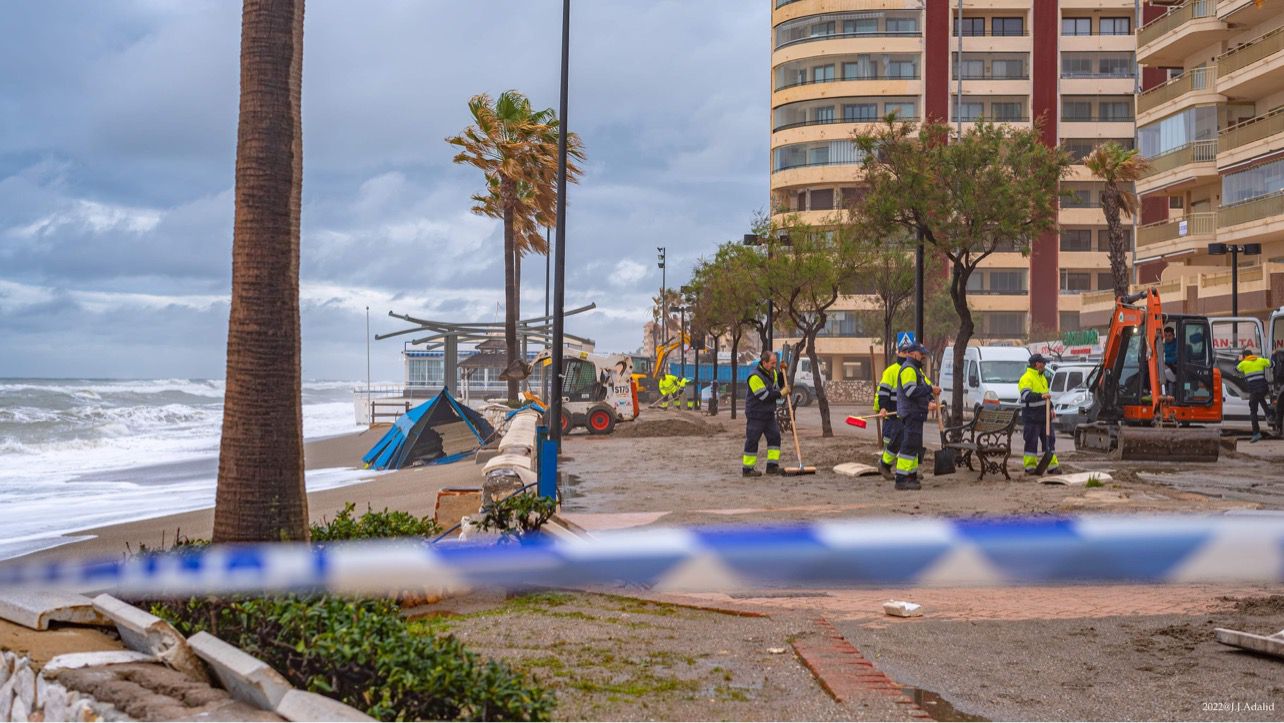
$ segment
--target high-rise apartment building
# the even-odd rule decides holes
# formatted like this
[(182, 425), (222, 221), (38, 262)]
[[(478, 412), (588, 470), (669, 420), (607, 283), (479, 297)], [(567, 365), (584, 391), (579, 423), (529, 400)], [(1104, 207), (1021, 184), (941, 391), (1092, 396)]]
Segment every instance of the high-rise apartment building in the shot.
[[(966, 125), (981, 118), (1025, 127), (1042, 117), (1044, 142), (1061, 145), (1079, 159), (1108, 139), (1132, 147), (1134, 137), (1135, 49), (1134, 0), (876, 0), (773, 0), (772, 61), (771, 190), (776, 213), (798, 213), (807, 223), (825, 224), (860, 187), (860, 159), (849, 139), (857, 130), (894, 112), (903, 120), (937, 119)], [(1078, 163), (1063, 183), (1059, 230), (1036, 240), (1029, 258), (1015, 251), (993, 254), (971, 279), (971, 299), (980, 339), (1026, 339), (1032, 332), (1078, 328), (1081, 294), (1111, 287), (1104, 216), (1099, 205), (1100, 184)], [(862, 328), (860, 309), (870, 307), (869, 299), (854, 295), (840, 300), (818, 349), (832, 378), (869, 379), (883, 352)]]
[[(1232, 292), (1231, 256), (1209, 254), (1209, 244), (1260, 245), (1260, 254), (1239, 255), (1238, 294), (1240, 314), (1260, 316), (1284, 304), (1284, 3), (1279, 0), (1190, 0), (1182, 4), (1148, 6), (1136, 37), (1144, 87), (1137, 100), (1137, 136), (1140, 152), (1150, 161), (1150, 172), (1136, 184), (1143, 201), (1142, 224), (1137, 233), (1136, 264), (1139, 283), (1158, 286), (1167, 311), (1229, 316)], [(1113, 301), (1108, 294), (1094, 294), (1084, 300), (1084, 322), (1097, 326), (1107, 324)]]

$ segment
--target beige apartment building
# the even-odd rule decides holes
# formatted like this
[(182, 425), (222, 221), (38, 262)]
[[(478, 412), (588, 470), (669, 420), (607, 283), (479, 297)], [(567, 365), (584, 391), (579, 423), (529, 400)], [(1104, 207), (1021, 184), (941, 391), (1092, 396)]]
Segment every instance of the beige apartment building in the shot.
[[(957, 0), (772, 0), (771, 123), (771, 193), (776, 213), (797, 213), (808, 223), (825, 224), (860, 186), (860, 159), (849, 140), (858, 129), (894, 112), (904, 120), (931, 118), (967, 124), (981, 118), (1025, 127), (1042, 116), (1045, 143), (1060, 144), (1080, 159), (1106, 139), (1132, 147), (1134, 136), (1135, 61), (1134, 0), (963, 0), (960, 19)], [(994, 254), (972, 279), (972, 305), (982, 340), (1026, 340), (1032, 332), (1078, 329), (1082, 294), (1111, 287), (1106, 253), (1105, 220), (1099, 204), (1100, 187), (1083, 165), (1075, 165), (1064, 183), (1059, 231), (1036, 240), (1030, 258), (1015, 252)], [(870, 306), (868, 298), (850, 295), (836, 305), (819, 350), (832, 378), (869, 379), (881, 367), (879, 342), (863, 331), (859, 311)]]
[[(1152, 163), (1149, 172), (1137, 185), (1143, 200), (1142, 223), (1137, 235), (1136, 264), (1139, 283), (1158, 286), (1167, 311), (1228, 316), (1231, 310), (1231, 256), (1209, 254), (1209, 244), (1260, 245), (1260, 254), (1239, 256), (1239, 312), (1260, 317), (1284, 304), (1284, 2), (1277, 0), (1190, 0), (1186, 3), (1147, 7), (1146, 22), (1137, 32), (1138, 60), (1143, 69), (1143, 89), (1137, 100), (1137, 134), (1140, 151)], [(1085, 297), (1083, 321), (1096, 327), (1107, 324), (1113, 301), (1108, 293)]]

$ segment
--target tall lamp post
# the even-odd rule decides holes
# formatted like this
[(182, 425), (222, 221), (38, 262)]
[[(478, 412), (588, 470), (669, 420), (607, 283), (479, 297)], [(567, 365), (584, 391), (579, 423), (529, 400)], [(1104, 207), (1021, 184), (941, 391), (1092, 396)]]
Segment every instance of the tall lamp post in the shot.
[(564, 327), (565, 296), (564, 292), (566, 245), (566, 200), (567, 180), (568, 100), (570, 0), (563, 0), (560, 85), (556, 215), (557, 219), (554, 271), (553, 320), (551, 365), (552, 379), (547, 421), (550, 445), (541, 450), (540, 473), (538, 489), (541, 496), (557, 498), (557, 456), (560, 451), (563, 385)]
[(666, 261), (667, 247), (657, 247), (658, 267), (662, 273), (662, 281), (660, 289), (660, 303), (661, 331), (660, 344), (666, 344), (668, 339), (667, 334), (667, 303), (666, 289), (667, 285), (666, 276)]
[(685, 379), (686, 365), (685, 355), (686, 349), (685, 343), (686, 313), (689, 307), (684, 304), (679, 306), (675, 309), (680, 312), (680, 327), (678, 331), (680, 359), (680, 378)]
[[(1261, 245), (1256, 243), (1252, 244), (1241, 244), (1209, 243), (1208, 248), (1208, 254), (1214, 256), (1231, 255), (1232, 279), (1232, 308), (1231, 313), (1232, 317), (1239, 317), (1238, 292), (1238, 257), (1241, 253), (1245, 255), (1261, 255)], [(1239, 344), (1238, 329), (1238, 322), (1232, 322), (1232, 346), (1237, 348)]]

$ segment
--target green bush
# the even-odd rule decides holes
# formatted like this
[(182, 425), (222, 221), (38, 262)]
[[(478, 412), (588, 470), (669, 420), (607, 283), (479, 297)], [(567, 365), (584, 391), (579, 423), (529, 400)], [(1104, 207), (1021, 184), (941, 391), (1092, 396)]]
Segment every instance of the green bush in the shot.
[(519, 538), (536, 531), (549, 519), (556, 510), (556, 500), (527, 493), (517, 493), (492, 503), (483, 508), (483, 516), (480, 523), (483, 530), (495, 529), (506, 537)]
[[(452, 636), (429, 636), (410, 633), (394, 600), (349, 599), (320, 595), (233, 599), (203, 598), (152, 603), (152, 612), (170, 621), (186, 636), (204, 630), (270, 664), (295, 686), (339, 700), (381, 720), (549, 720), (555, 703), (553, 695), (499, 661), (482, 661)], [(355, 504), (349, 502), (334, 519), (311, 525), (312, 542), (405, 537), (430, 537), (440, 534), (440, 528), (430, 517), (418, 518), (406, 512), (386, 510), (354, 516)], [(203, 546), (205, 541), (183, 539), (182, 546)]]
[(379, 538), (414, 537), (431, 537), (440, 534), (441, 529), (430, 516), (420, 518), (403, 511), (390, 511), (386, 508), (380, 512), (373, 511), (368, 504), (367, 512), (358, 517), (354, 517), (355, 504), (350, 502), (333, 519), (310, 525), (312, 542), (324, 542)]
[(186, 636), (205, 630), (272, 665), (297, 687), (332, 697), (382, 720), (549, 720), (555, 703), (553, 696), (501, 662), (480, 660), (452, 636), (415, 635), (409, 631), (394, 602), (383, 600), (348, 600), (327, 596), (287, 596), (261, 599), (194, 599), (172, 606), (154, 605), (153, 612), (168, 619)]

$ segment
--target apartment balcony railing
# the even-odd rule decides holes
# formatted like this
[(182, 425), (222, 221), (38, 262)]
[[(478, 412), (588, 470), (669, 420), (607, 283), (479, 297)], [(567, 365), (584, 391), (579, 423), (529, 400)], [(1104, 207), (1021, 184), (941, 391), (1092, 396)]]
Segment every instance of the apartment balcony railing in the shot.
[(965, 116), (961, 119), (954, 117), (950, 117), (950, 122), (956, 123), (960, 120), (966, 123), (975, 123), (984, 120), (994, 124), (1025, 122), (1029, 122), (1030, 118), (1028, 114), (1020, 115), (988, 116)]
[(1284, 216), (1284, 192), (1277, 192), (1272, 194), (1247, 201), (1220, 208), (1217, 214), (1217, 226), (1221, 228), (1263, 219), (1274, 216)]
[(1149, 159), (1149, 168), (1142, 174), (1143, 178), (1166, 172), (1187, 164), (1201, 162), (1211, 162), (1216, 160), (1217, 149), (1218, 145), (1216, 139), (1189, 143), (1174, 150)]
[(1137, 113), (1146, 112), (1175, 99), (1186, 93), (1197, 90), (1207, 90), (1213, 87), (1216, 75), (1216, 67), (1201, 67), (1191, 69), (1180, 76), (1140, 94), (1137, 98)]
[[(1006, 31), (994, 32), (991, 30), (984, 30), (980, 32), (973, 32), (969, 31), (963, 33), (962, 37), (966, 38), (971, 37), (1029, 37), (1029, 32), (1023, 29), (1021, 32), (1013, 31)], [(959, 34), (955, 31), (951, 37), (958, 38)]]
[[(886, 116), (869, 116), (867, 117), (844, 117), (825, 119), (817, 119), (788, 123), (773, 128), (773, 132), (777, 132), (800, 127), (849, 123), (876, 123), (882, 121)], [(910, 116), (896, 115), (897, 121), (918, 121), (917, 114)]]
[(1078, 115), (1062, 115), (1061, 122), (1131, 122), (1135, 121), (1135, 117), (1131, 115), (1121, 116), (1116, 114)]
[(1138, 248), (1186, 237), (1208, 236), (1214, 233), (1217, 225), (1217, 214), (1213, 212), (1191, 213), (1183, 219), (1165, 221), (1146, 225), (1137, 229), (1137, 244)]
[(1284, 49), (1284, 27), (1281, 27), (1232, 50), (1218, 57), (1217, 64), (1219, 75), (1224, 77), (1251, 64), (1262, 60)]
[(803, 43), (819, 41), (855, 38), (896, 37), (922, 37), (922, 30), (888, 30), (865, 32), (838, 32), (826, 34), (820, 34), (803, 37), (775, 44), (775, 50)]
[(868, 73), (856, 76), (848, 76), (808, 80), (792, 81), (776, 86), (773, 91), (779, 91), (790, 88), (809, 85), (841, 82), (875, 80), (917, 80), (921, 79), (920, 73), (916, 72), (911, 74)]
[(1121, 69), (1119, 70), (1097, 71), (1061, 71), (1060, 76), (1061, 79), (1130, 79), (1135, 77), (1133, 69)]
[(1190, 20), (1216, 16), (1216, 0), (1188, 0), (1187, 2), (1174, 8), (1158, 18), (1144, 25), (1138, 30), (1137, 39), (1138, 48), (1144, 46), (1156, 40), (1163, 35), (1178, 28)]
[[(1029, 76), (1028, 72), (1024, 71), (1020, 73), (996, 73), (992, 71), (984, 71), (982, 72), (965, 72), (962, 77), (963, 80), (1028, 80)], [(959, 75), (955, 69), (950, 77), (954, 80), (959, 80)]]
[(1279, 133), (1284, 133), (1284, 106), (1279, 106), (1269, 112), (1238, 123), (1223, 130), (1219, 135), (1219, 151), (1225, 152)]

